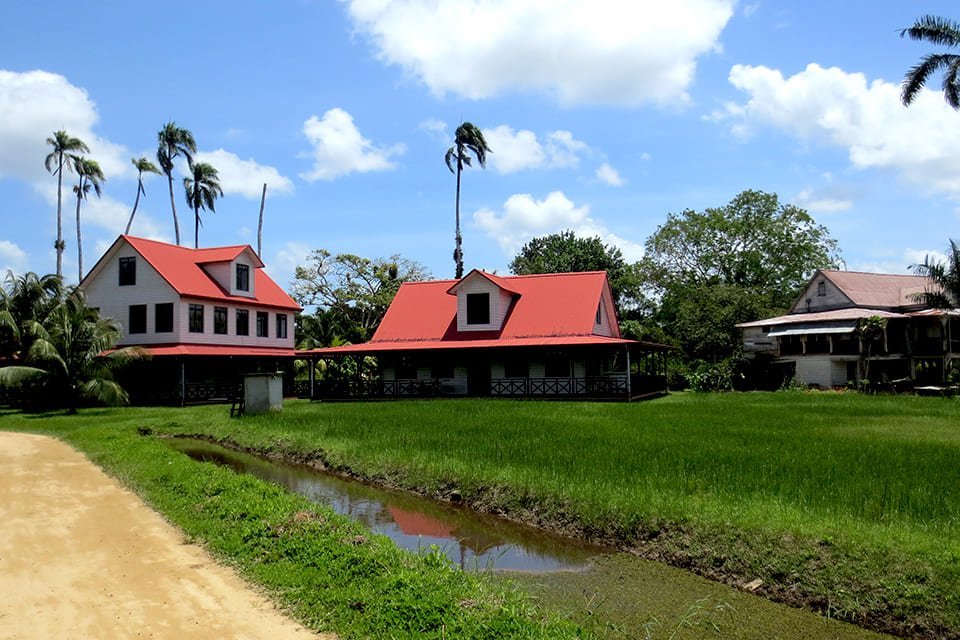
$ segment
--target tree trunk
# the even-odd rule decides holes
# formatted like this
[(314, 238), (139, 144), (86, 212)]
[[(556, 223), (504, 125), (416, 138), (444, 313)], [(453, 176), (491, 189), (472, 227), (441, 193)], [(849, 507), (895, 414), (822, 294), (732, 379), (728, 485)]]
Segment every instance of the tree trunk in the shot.
[(178, 220), (176, 212), (173, 188), (172, 170), (168, 175), (168, 182), (170, 199), (174, 224), (176, 244), (180, 246), (180, 232)]
[(81, 226), (80, 219), (81, 205), (83, 193), (83, 177), (81, 176), (79, 184), (79, 188), (77, 198), (76, 221), (77, 235), (78, 274), (78, 284), (83, 278), (83, 264), (82, 247)]
[(463, 274), (462, 245), (462, 240), (460, 228), (460, 204), (461, 182), (462, 165), (458, 157), (458, 165), (456, 189), (455, 226), (455, 245), (454, 258), (456, 266), (455, 277), (458, 280), (462, 278)]
[(267, 189), (267, 183), (264, 183), (259, 214), (257, 241), (257, 253), (258, 257), (262, 257), (262, 237), (263, 217), (266, 193)]
[(58, 176), (58, 189), (57, 194), (58, 198), (57, 207), (57, 239), (55, 244), (56, 254), (56, 272), (57, 276), (62, 278), (62, 254), (64, 249), (64, 245), (62, 231), (62, 184), (63, 162), (63, 153), (59, 153)]
[(199, 225), (200, 221), (199, 214), (199, 207), (195, 207), (195, 249), (200, 247), (199, 246), (198, 240), (199, 236)]
[(135, 214), (137, 210), (140, 197), (142, 189), (142, 172), (138, 178), (138, 184), (137, 193), (135, 201), (132, 212), (125, 230), (125, 235), (129, 235), (131, 229)]

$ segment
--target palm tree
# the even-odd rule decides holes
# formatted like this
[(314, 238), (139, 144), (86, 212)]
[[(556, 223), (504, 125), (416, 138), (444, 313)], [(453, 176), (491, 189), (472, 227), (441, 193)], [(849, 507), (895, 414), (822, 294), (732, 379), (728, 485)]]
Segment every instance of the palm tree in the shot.
[(158, 133), (158, 142), (157, 159), (163, 174), (167, 176), (171, 206), (173, 217), (176, 243), (180, 246), (180, 230), (175, 205), (172, 174), (174, 167), (175, 158), (181, 155), (187, 159), (188, 163), (192, 163), (192, 158), (197, 150), (196, 144), (192, 134), (189, 130), (178, 127), (171, 119)]
[(113, 380), (112, 372), (119, 366), (131, 360), (143, 357), (145, 352), (136, 347), (112, 349), (122, 334), (120, 328), (114, 320), (100, 317), (97, 311), (87, 306), (81, 292), (76, 291), (54, 309), (41, 336), (35, 340), (23, 358), (23, 364), (0, 368), (0, 385), (16, 385), (34, 378), (45, 384), (47, 398), (64, 398), (69, 413), (75, 413), (81, 400), (88, 399), (104, 404), (119, 405), (128, 403), (128, 393)]
[[(455, 250), (453, 256), (456, 266), (456, 279), (462, 278), (463, 269), (462, 238), (460, 228), (460, 205), (461, 175), (464, 165), (471, 166), (471, 153), (475, 156), (481, 167), (485, 167), (486, 154), (492, 151), (488, 146), (480, 129), (468, 122), (464, 122), (456, 129), (454, 146), (449, 148), (445, 156), (445, 161), (451, 173), (455, 173), (457, 178), (456, 199)], [(456, 162), (456, 171), (454, 171), (453, 162), (454, 158)]]
[[(955, 110), (960, 109), (960, 54), (932, 53), (923, 57), (920, 62), (913, 67), (906, 73), (903, 81), (901, 98), (904, 105), (909, 106), (919, 94), (929, 77), (939, 71), (943, 71), (942, 88), (946, 102)], [(960, 47), (960, 23), (936, 16), (927, 15), (918, 19), (912, 27), (900, 31), (900, 36), (949, 47)]]
[(201, 222), (199, 211), (203, 209), (213, 212), (216, 198), (224, 194), (218, 180), (218, 172), (211, 164), (201, 163), (190, 163), (191, 176), (185, 177), (183, 181), (187, 203), (195, 211), (195, 248), (198, 248), (198, 235)]
[(927, 277), (931, 282), (931, 287), (918, 297), (925, 304), (933, 308), (948, 309), (960, 304), (960, 247), (955, 240), (950, 240), (950, 245), (945, 263), (932, 261), (928, 255), (922, 264), (913, 265), (912, 269), (919, 275)]
[(76, 220), (77, 228), (78, 282), (83, 280), (82, 240), (80, 219), (81, 201), (86, 198), (92, 186), (98, 199), (101, 195), (101, 184), (105, 178), (97, 162), (86, 158), (77, 158), (74, 163), (74, 169), (80, 178), (73, 190), (77, 197)]
[(13, 272), (8, 270), (3, 287), (0, 287), (0, 360), (20, 357), (28, 351), (33, 341), (45, 331), (43, 327), (54, 310), (64, 299), (65, 293), (62, 278), (52, 273), (42, 277), (30, 271), (18, 277)]
[(148, 173), (161, 174), (160, 170), (151, 162), (145, 157), (141, 157), (137, 159), (131, 159), (132, 164), (135, 166), (138, 172), (138, 185), (136, 199), (124, 234), (129, 235), (136, 212), (138, 207), (140, 196), (145, 194), (145, 190), (143, 184), (143, 173)]
[(56, 255), (56, 275), (62, 277), (62, 255), (65, 248), (62, 232), (62, 176), (65, 166), (69, 171), (72, 162), (79, 153), (89, 153), (89, 149), (83, 141), (70, 135), (63, 129), (54, 132), (53, 137), (47, 138), (46, 143), (52, 146), (53, 150), (45, 157), (45, 168), (58, 177), (57, 206), (57, 239), (55, 243)]

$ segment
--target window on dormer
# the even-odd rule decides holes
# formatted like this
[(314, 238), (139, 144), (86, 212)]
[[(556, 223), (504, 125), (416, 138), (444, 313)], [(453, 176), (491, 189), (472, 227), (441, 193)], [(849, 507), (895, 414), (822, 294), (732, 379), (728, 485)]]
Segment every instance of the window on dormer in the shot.
[(472, 293), (466, 295), (466, 323), (469, 325), (485, 325), (490, 323), (490, 293)]
[(119, 259), (119, 286), (131, 286), (136, 284), (136, 257), (123, 257)]
[(249, 291), (249, 266), (245, 264), (236, 264), (236, 289), (240, 291)]
[(598, 304), (595, 317), (595, 324), (599, 325), (602, 321), (601, 304)]
[(823, 281), (818, 282), (818, 287), (817, 296), (820, 297), (826, 296), (826, 289), (825, 282)]

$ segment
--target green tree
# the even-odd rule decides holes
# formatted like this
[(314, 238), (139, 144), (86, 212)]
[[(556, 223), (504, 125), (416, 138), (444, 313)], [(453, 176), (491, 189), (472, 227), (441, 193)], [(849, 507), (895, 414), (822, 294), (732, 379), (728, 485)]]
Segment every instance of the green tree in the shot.
[(769, 306), (784, 308), (790, 304), (809, 277), (817, 268), (836, 268), (841, 263), (837, 244), (824, 226), (818, 224), (805, 210), (790, 204), (781, 204), (776, 194), (747, 190), (738, 195), (726, 205), (698, 212), (689, 209), (679, 214), (671, 214), (646, 242), (645, 270), (653, 286), (662, 291), (678, 286), (722, 284), (740, 286), (768, 299)]
[(35, 339), (22, 359), (23, 364), (0, 368), (0, 386), (15, 386), (29, 380), (36, 380), (43, 384), (46, 391), (44, 395), (48, 402), (62, 401), (70, 413), (75, 413), (82, 400), (91, 400), (102, 404), (119, 405), (128, 403), (128, 396), (124, 389), (113, 380), (113, 372), (123, 364), (144, 355), (139, 348), (112, 349), (121, 335), (120, 327), (112, 320), (100, 317), (97, 311), (87, 306), (80, 292), (75, 292), (54, 308), (47, 320), (42, 333)]
[(932, 307), (946, 309), (960, 305), (960, 247), (954, 240), (950, 240), (945, 262), (937, 262), (927, 256), (922, 264), (913, 265), (912, 268), (916, 274), (929, 278), (932, 285), (928, 290), (918, 296), (921, 302)]
[[(960, 54), (944, 53), (932, 53), (925, 56), (913, 67), (906, 72), (902, 85), (901, 100), (906, 107), (912, 104), (930, 77), (937, 72), (943, 71), (942, 88), (945, 100), (955, 110), (960, 109)], [(900, 31), (900, 36), (941, 46), (960, 47), (960, 23), (936, 16), (927, 15), (918, 19), (913, 26)]]
[[(462, 240), (460, 225), (460, 210), (461, 176), (464, 166), (471, 166), (471, 154), (475, 156), (481, 167), (485, 167), (486, 153), (492, 153), (480, 129), (471, 123), (465, 121), (456, 129), (454, 145), (449, 148), (445, 155), (445, 161), (450, 171), (456, 175), (455, 232), (455, 248), (453, 256), (456, 267), (455, 278), (460, 279), (463, 275), (463, 263)], [(454, 160), (457, 166), (454, 170)]]
[(604, 244), (599, 237), (578, 237), (569, 229), (561, 232), (531, 239), (521, 249), (511, 262), (509, 268), (513, 274), (522, 275), (545, 273), (565, 273), (587, 271), (606, 271), (619, 315), (626, 308), (636, 307), (643, 299), (641, 279), (636, 266), (626, 262), (619, 248)]
[(860, 319), (857, 326), (857, 331), (861, 344), (860, 354), (858, 360), (858, 367), (860, 376), (859, 385), (861, 390), (867, 390), (870, 385), (870, 368), (871, 356), (874, 346), (883, 340), (888, 322), (885, 318), (876, 315)]
[(143, 182), (143, 174), (148, 173), (161, 174), (160, 170), (151, 162), (145, 157), (130, 159), (138, 172), (138, 184), (136, 197), (128, 223), (125, 230), (125, 234), (129, 235), (139, 203), (141, 195), (145, 195), (145, 190)]
[(70, 136), (65, 130), (58, 130), (45, 142), (54, 149), (45, 157), (45, 165), (46, 169), (56, 175), (58, 180), (57, 191), (57, 239), (55, 243), (56, 257), (56, 275), (62, 277), (62, 255), (65, 248), (62, 231), (62, 178), (64, 169), (71, 169), (73, 161), (77, 158), (79, 153), (89, 153), (89, 148), (81, 139)]
[(183, 185), (185, 190), (187, 203), (195, 211), (195, 248), (199, 248), (199, 228), (201, 224), (200, 209), (215, 211), (214, 205), (217, 197), (224, 195), (219, 183), (218, 172), (212, 165), (205, 163), (194, 163), (190, 162), (191, 175), (183, 179)]
[(188, 129), (178, 127), (171, 119), (158, 133), (158, 140), (157, 159), (161, 170), (168, 179), (169, 193), (174, 225), (176, 243), (180, 246), (180, 231), (175, 204), (173, 182), (173, 173), (176, 158), (182, 156), (186, 158), (188, 163), (192, 163), (192, 158), (197, 149), (193, 135)]
[(72, 188), (77, 198), (76, 218), (77, 238), (78, 272), (78, 282), (83, 280), (83, 264), (81, 222), (81, 203), (87, 196), (92, 187), (98, 199), (102, 192), (102, 183), (105, 178), (97, 162), (86, 158), (77, 158), (74, 163), (74, 170), (79, 177), (77, 185)]
[(0, 361), (21, 357), (28, 352), (33, 341), (45, 332), (44, 326), (52, 313), (64, 300), (65, 292), (62, 278), (54, 274), (39, 276), (35, 273), (28, 272), (18, 277), (14, 272), (8, 270), (6, 274), (4, 284), (0, 289)]
[(322, 248), (310, 253), (308, 265), (296, 267), (292, 296), (302, 307), (318, 307), (318, 321), (304, 326), (316, 328), (315, 342), (331, 344), (334, 338), (342, 341), (361, 342), (368, 340), (376, 330), (400, 286), (403, 282), (424, 280), (430, 277), (429, 271), (419, 263), (394, 255), (387, 259), (370, 259), (347, 253), (334, 255)]

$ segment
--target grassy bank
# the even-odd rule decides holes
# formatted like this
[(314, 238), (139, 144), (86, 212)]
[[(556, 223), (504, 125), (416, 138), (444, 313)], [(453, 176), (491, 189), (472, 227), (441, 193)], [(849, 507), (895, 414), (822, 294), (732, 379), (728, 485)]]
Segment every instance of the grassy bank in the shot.
[[(149, 427), (161, 433), (200, 434), (264, 452), (321, 462), (387, 484), (443, 497), (456, 489), (470, 505), (600, 540), (611, 540), (638, 552), (728, 582), (764, 581), (758, 592), (866, 626), (917, 636), (960, 637), (960, 403), (951, 400), (826, 394), (680, 395), (641, 404), (544, 403), (472, 400), (353, 404), (288, 403), (283, 415), (229, 420), (223, 406), (182, 410), (138, 409), (105, 413), (97, 422)], [(3, 427), (30, 428), (30, 419), (3, 419)], [(86, 436), (78, 430), (68, 437), (87, 450)]]
[(77, 416), (25, 416), (0, 412), (0, 428), (37, 432), (60, 436), (134, 489), (185, 533), (263, 588), (283, 607), (314, 630), (331, 630), (345, 638), (560, 638), (583, 637), (576, 625), (547, 620), (514, 588), (457, 570), (439, 551), (416, 556), (398, 549), (385, 537), (371, 536), (361, 525), (273, 485), (209, 464), (201, 464), (175, 452), (160, 439), (138, 435), (138, 427), (146, 423), (173, 425), (178, 419), (197, 419), (197, 411), (132, 410), (84, 411)]

